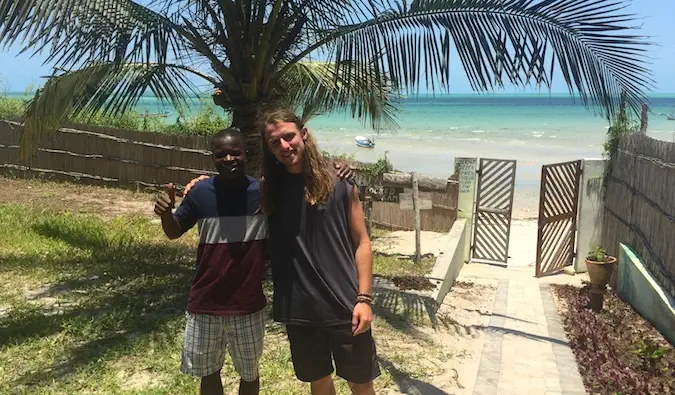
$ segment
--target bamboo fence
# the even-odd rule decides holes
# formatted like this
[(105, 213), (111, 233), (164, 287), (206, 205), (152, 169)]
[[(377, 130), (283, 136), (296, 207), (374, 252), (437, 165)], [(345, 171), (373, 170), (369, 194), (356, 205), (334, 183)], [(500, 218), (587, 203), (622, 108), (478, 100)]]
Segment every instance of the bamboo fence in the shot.
[(607, 186), (605, 202), (605, 210), (608, 215), (604, 216), (603, 243), (609, 254), (617, 256), (620, 242), (628, 245), (637, 252), (654, 278), (671, 296), (675, 296), (675, 143), (655, 140), (642, 133), (636, 133), (621, 139), (618, 152), (613, 164)]
[[(448, 232), (457, 218), (457, 206), (458, 184), (449, 184), (447, 190), (443, 192), (431, 192), (432, 198), (432, 210), (421, 210), (421, 230), (440, 232)], [(393, 230), (414, 230), (414, 212), (411, 210), (399, 210), (399, 203), (373, 202), (373, 214), (374, 222), (378, 227)]]
[[(170, 183), (180, 186), (199, 175), (214, 174), (209, 148), (210, 137), (173, 135), (108, 128), (77, 124), (66, 124), (53, 137), (41, 142), (38, 153), (29, 165), (19, 164), (18, 155), (21, 124), (16, 120), (0, 120), (0, 169), (2, 173), (24, 178), (46, 178), (100, 185), (106, 185), (129, 188), (163, 188)], [(422, 230), (448, 232), (455, 221), (458, 191), (456, 185), (450, 183), (446, 192), (433, 194), (434, 209), (422, 213)], [(375, 202), (373, 206), (373, 222), (377, 225), (393, 229), (414, 229), (413, 211), (401, 211), (396, 203)]]

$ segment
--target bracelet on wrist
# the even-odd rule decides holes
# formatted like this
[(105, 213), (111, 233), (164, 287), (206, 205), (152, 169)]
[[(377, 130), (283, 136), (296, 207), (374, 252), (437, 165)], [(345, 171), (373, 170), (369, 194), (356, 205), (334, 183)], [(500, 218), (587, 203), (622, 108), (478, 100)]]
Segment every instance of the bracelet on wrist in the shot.
[(360, 303), (364, 303), (369, 305), (373, 302), (372, 298), (363, 296), (359, 296), (358, 298), (357, 296), (357, 304)]

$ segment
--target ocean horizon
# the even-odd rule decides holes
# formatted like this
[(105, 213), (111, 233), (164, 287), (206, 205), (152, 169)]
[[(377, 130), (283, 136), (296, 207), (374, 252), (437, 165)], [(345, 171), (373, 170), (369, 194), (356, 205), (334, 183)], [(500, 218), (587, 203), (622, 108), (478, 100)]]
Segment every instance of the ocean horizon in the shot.
[[(379, 131), (343, 112), (316, 116), (308, 121), (308, 127), (315, 136), (321, 149), (334, 154), (348, 154), (361, 161), (374, 161), (386, 155), (397, 169), (404, 171), (414, 171), (431, 176), (446, 177), (453, 173), (454, 157), (472, 157), (518, 159), (517, 185), (525, 189), (538, 188), (541, 165), (585, 158), (601, 158), (609, 124), (606, 119), (591, 109), (584, 107), (580, 99), (564, 94), (534, 93), (516, 94), (496, 93), (484, 94), (426, 94), (402, 99), (396, 115), (397, 128)], [(669, 121), (665, 115), (675, 110), (675, 93), (650, 94), (650, 112), (648, 135), (661, 140), (675, 141), (675, 121)], [(177, 113), (171, 105), (162, 103), (152, 96), (144, 96), (136, 107), (138, 112), (160, 113), (169, 110), (173, 112), (165, 121), (174, 123)], [(355, 136), (365, 136), (375, 140), (375, 148), (356, 147)], [(24, 93), (14, 92), (7, 96), (27, 99)], [(199, 102), (189, 112), (198, 112)]]

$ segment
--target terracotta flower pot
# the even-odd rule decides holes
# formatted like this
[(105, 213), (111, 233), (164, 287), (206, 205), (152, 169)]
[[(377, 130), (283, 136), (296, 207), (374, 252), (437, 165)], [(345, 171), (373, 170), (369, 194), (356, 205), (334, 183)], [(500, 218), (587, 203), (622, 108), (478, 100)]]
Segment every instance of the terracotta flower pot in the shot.
[(609, 282), (617, 260), (616, 257), (608, 256), (604, 262), (592, 261), (587, 258), (585, 260), (587, 267), (588, 272), (592, 285), (598, 288), (604, 289)]

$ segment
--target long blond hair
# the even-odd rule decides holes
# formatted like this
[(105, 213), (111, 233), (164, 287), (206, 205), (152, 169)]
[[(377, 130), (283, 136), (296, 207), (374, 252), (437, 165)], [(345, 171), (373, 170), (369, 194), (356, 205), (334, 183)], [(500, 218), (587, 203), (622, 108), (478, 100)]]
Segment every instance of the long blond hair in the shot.
[[(282, 122), (294, 123), (299, 131), (303, 130), (305, 126), (303, 121), (292, 111), (287, 109), (278, 109), (267, 113), (262, 118), (261, 131), (263, 151), (262, 186), (262, 205), (265, 212), (270, 213), (276, 210), (281, 186), (280, 181), (281, 172), (286, 171), (283, 165), (279, 163), (267, 146), (265, 134), (266, 125)], [(327, 160), (319, 151), (313, 136), (308, 133), (305, 143), (303, 176), (304, 175), (304, 200), (311, 205), (326, 203), (335, 183), (334, 176), (330, 171)]]

